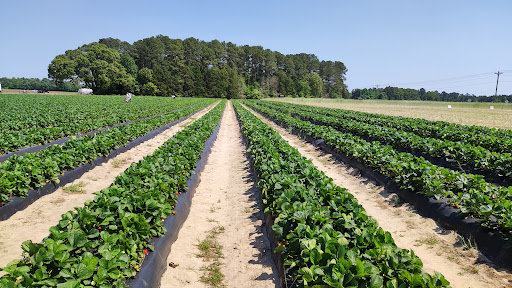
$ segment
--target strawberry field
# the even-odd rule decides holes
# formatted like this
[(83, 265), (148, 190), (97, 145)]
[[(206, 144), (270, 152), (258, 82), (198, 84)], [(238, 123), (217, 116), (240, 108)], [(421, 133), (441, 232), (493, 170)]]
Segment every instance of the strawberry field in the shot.
[[(76, 172), (88, 165), (100, 165), (114, 155), (123, 153), (189, 117), (192, 124), (182, 125), (181, 130), (158, 145), (155, 150), (120, 173), (107, 188), (96, 191), (93, 198), (61, 215), (58, 223), (50, 223), (43, 241), (26, 240), (21, 244), (22, 254), (1, 269), (0, 287), (143, 287), (150, 261), (160, 256), (156, 243), (173, 233), (179, 238), (181, 224), (167, 232), (166, 224), (174, 222), (183, 194), (189, 193), (191, 177), (202, 177), (196, 166), (210, 149), (208, 140), (213, 142), (231, 104), (235, 108), (236, 126), (229, 129), (239, 132), (254, 181), (261, 209), (266, 216), (268, 237), (276, 260), (273, 278), (276, 286), (295, 287), (450, 287), (450, 281), (443, 271), (427, 272), (421, 259), (408, 247), (398, 247), (395, 238), (370, 216), (351, 191), (337, 184), (257, 116), (255, 111), (358, 168), (368, 177), (376, 179), (405, 198), (418, 199), (418, 211), (442, 223), (442, 217), (420, 206), (427, 202), (450, 212), (448, 227), (477, 242), (481, 251), (500, 267), (510, 266), (512, 216), (511, 159), (512, 137), (510, 131), (334, 109), (252, 100), (216, 101), (212, 99), (135, 97), (131, 103), (124, 103), (121, 96), (50, 96), (2, 95), (0, 115), (0, 211), (10, 209), (13, 215), (31, 207), (31, 202), (46, 201), (32, 195), (56, 192), (64, 175), (82, 176)], [(229, 173), (232, 178), (241, 177), (225, 167), (218, 167), (219, 173)], [(35, 198), (21, 209), (11, 208), (30, 197)], [(161, 280), (152, 276), (150, 282), (159, 285)], [(498, 243), (492, 250), (487, 243)], [(6, 216), (2, 221), (15, 221)]]

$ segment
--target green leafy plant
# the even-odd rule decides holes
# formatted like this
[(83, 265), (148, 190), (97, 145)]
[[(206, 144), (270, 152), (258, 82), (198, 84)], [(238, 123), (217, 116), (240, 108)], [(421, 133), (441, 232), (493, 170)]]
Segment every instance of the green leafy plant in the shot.
[(512, 229), (512, 187), (501, 187), (486, 182), (481, 175), (474, 175), (462, 173), (434, 165), (421, 157), (417, 157), (409, 153), (399, 152), (388, 145), (382, 145), (379, 141), (370, 142), (349, 133), (343, 133), (330, 126), (321, 126), (286, 115), (277, 110), (270, 109), (254, 101), (244, 101), (250, 106), (295, 130), (318, 139), (322, 139), (329, 147), (378, 171), (384, 175), (388, 175), (390, 179), (404, 188), (439, 199), (443, 197), (449, 199), (449, 204), (459, 209), (462, 214), (481, 219), (481, 225), (507, 233)]
[(186, 116), (210, 104), (213, 100), (207, 100), (196, 106), (183, 109), (144, 120), (137, 121), (129, 124), (102, 131), (96, 134), (70, 140), (61, 145), (53, 145), (35, 153), (30, 153), (23, 156), (13, 155), (4, 162), (0, 163), (0, 202), (9, 202), (11, 196), (25, 197), (29, 191), (40, 187), (51, 181), (59, 183), (58, 177), (66, 171), (72, 170), (79, 166), (92, 161), (99, 157), (110, 155), (112, 150), (120, 147), (151, 131), (171, 122)]
[(235, 107), (241, 124), (242, 131), (249, 144), (249, 150), (258, 178), (258, 188), (261, 192), (264, 212), (272, 216), (274, 220), (273, 230), (278, 241), (276, 251), (281, 253), (291, 281), (299, 287), (448, 287), (449, 283), (440, 273), (431, 275), (422, 271), (422, 262), (413, 252), (398, 248), (390, 234), (379, 227), (375, 220), (367, 215), (365, 210), (347, 190), (336, 186), (331, 179), (312, 165), (311, 161), (303, 157), (274, 131), (237, 103)]
[(0, 277), (0, 287), (125, 287), (125, 281), (137, 274), (144, 259), (154, 248), (150, 241), (152, 238), (161, 236), (166, 232), (162, 221), (175, 213), (174, 208), (179, 193), (185, 192), (187, 188), (186, 182), (190, 177), (209, 137), (219, 121), (224, 107), (224, 101), (203, 117), (167, 141), (151, 155), (132, 165), (116, 178), (113, 184), (107, 188), (98, 192), (94, 199), (86, 202), (83, 206), (63, 214), (58, 224), (50, 229), (50, 235), (40, 243), (34, 243), (30, 240), (23, 243), (23, 259), (14, 261), (1, 269), (9, 274)]

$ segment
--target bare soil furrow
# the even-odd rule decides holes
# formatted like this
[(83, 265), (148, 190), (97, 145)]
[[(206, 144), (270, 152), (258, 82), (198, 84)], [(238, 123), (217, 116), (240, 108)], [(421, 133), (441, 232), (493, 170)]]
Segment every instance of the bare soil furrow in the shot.
[(198, 244), (214, 231), (216, 239), (221, 248), (220, 269), (224, 277), (220, 286), (233, 287), (276, 287), (275, 266), (271, 258), (270, 245), (264, 233), (263, 215), (259, 207), (258, 193), (255, 187), (254, 179), (251, 173), (249, 161), (246, 155), (239, 128), (231, 103), (227, 103), (217, 139), (214, 143), (205, 168), (201, 175), (201, 182), (197, 188), (193, 198), (189, 216), (181, 229), (169, 255), (167, 261), (169, 265), (162, 278), (161, 287), (209, 287), (201, 281), (205, 268), (211, 263), (198, 256), (200, 252)]

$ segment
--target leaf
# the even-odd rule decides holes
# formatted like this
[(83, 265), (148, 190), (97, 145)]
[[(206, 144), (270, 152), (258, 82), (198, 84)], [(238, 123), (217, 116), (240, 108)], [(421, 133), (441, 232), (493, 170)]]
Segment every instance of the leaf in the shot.
[(373, 274), (370, 280), (370, 288), (380, 288), (384, 287), (383, 283), (383, 279), (382, 276)]
[(491, 214), (493, 205), (491, 204), (487, 205), (484, 205), (480, 206), (480, 211), (482, 214), (487, 216)]
[(316, 239), (301, 239), (300, 244), (301, 242), (301, 247), (305, 248), (303, 249), (311, 250), (315, 248), (316, 246)]
[(308, 282), (314, 281), (313, 280), (313, 272), (308, 267), (304, 267), (298, 270), (299, 275), (300, 274), (302, 274), (303, 279)]
[(83, 263), (79, 263), (75, 270), (75, 271), (79, 281), (92, 277), (93, 273), (93, 271), (92, 270), (87, 268), (87, 266)]
[(36, 244), (31, 241), (32, 240), (27, 240), (22, 243), (22, 248), (24, 252), (28, 252), (30, 256), (31, 256), (37, 253), (42, 246), (43, 248), (43, 245), (41, 244)]
[(114, 270), (109, 272), (108, 275), (113, 279), (118, 279), (121, 275), (121, 274), (120, 270), (116, 269)]
[(76, 248), (81, 247), (88, 241), (83, 232), (75, 231), (70, 231), (68, 235), (68, 240), (71, 246), (71, 248)]
[(13, 275), (13, 276), (18, 277), (23, 275), (27, 273), (31, 270), (29, 266), (21, 266), (17, 268), (16, 269)]
[(395, 278), (392, 279), (386, 282), (386, 288), (399, 288), (398, 284), (398, 280)]
[(100, 284), (104, 283), (108, 275), (106, 269), (102, 267), (99, 267), (96, 274), (94, 275), (93, 279), (96, 283)]
[(338, 243), (343, 246), (347, 246), (349, 245), (349, 241), (344, 237), (339, 237), (338, 239)]
[(348, 251), (347, 251), (346, 255), (348, 259), (353, 266), (356, 266), (357, 264), (357, 260), (356, 262), (357, 256), (356, 252), (352, 251), (354, 250), (350, 250)]
[(99, 260), (96, 256), (95, 258), (90, 252), (89, 254), (91, 255), (87, 255), (82, 259), (82, 263), (89, 269), (95, 271), (98, 264)]
[(362, 278), (367, 276), (367, 272), (366, 274), (365, 271), (362, 261), (358, 258), (355, 259), (356, 263), (356, 272), (357, 272), (356, 276)]
[(17, 268), (17, 266), (21, 261), (16, 259), (8, 263), (5, 268), (0, 269), (0, 271), (2, 270), (12, 275), (14, 274)]
[(58, 288), (73, 288), (78, 287), (80, 286), (80, 282), (78, 280), (74, 280), (74, 279), (72, 280), (68, 280), (68, 281), (64, 283), (58, 284), (57, 285)]
[(72, 278), (73, 276), (73, 275), (69, 269), (63, 269), (59, 272), (59, 276), (63, 278)]
[(310, 253), (310, 260), (313, 264), (317, 265), (320, 264), (320, 263), (322, 259), (322, 252), (317, 249), (312, 249)]

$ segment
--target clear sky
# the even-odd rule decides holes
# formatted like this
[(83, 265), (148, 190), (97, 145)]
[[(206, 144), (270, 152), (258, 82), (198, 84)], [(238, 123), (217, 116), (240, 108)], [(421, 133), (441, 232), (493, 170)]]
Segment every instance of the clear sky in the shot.
[(216, 39), (241, 45), (257, 45), (286, 54), (309, 53), (317, 55), (320, 60), (342, 61), (348, 69), (347, 82), (349, 89), (393, 86), (493, 96), (496, 84), (496, 71), (501, 71), (498, 94), (512, 94), (512, 0), (442, 0), (416, 1), (412, 0), (394, 1), (363, 0), (341, 1), (264, 0), (256, 1), (203, 1), (193, 0), (169, 1), (91, 0), (87, 1), (35, 0), (4, 1), (0, 5), (0, 77), (47, 77), (47, 66), (56, 55), (102, 38), (113, 37), (130, 43), (159, 34), (181, 39), (192, 37), (206, 41)]

